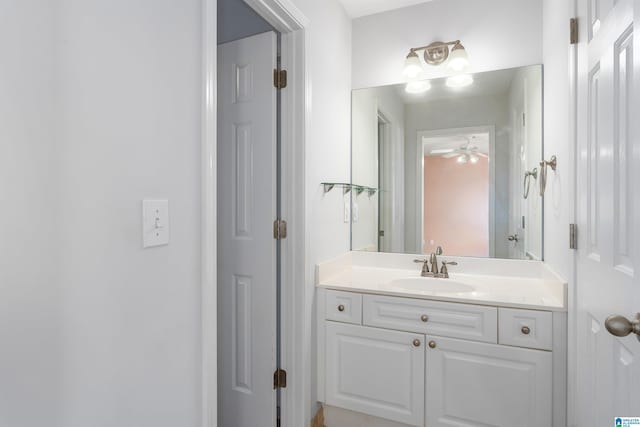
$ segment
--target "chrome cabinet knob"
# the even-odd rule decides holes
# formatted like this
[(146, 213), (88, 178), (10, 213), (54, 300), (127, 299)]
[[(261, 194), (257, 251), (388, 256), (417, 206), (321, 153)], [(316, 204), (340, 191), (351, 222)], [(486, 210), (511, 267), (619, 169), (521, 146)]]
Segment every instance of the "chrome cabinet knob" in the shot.
[(528, 326), (524, 326), (521, 328), (521, 332), (525, 335), (529, 335), (531, 331), (529, 327)]
[(422, 315), (420, 319), (421, 319), (422, 322), (428, 322), (429, 318), (429, 316), (425, 314), (423, 315)]
[(435, 349), (437, 345), (436, 346), (436, 342), (432, 340), (433, 341), (429, 341), (428, 345), (431, 349)]
[(509, 241), (513, 241), (518, 242), (519, 240), (519, 235), (517, 234), (513, 234), (515, 235), (509, 235), (508, 238)]
[(638, 340), (640, 340), (640, 313), (638, 313), (634, 320), (630, 320), (623, 316), (619, 315), (613, 315), (608, 317), (605, 321), (605, 326), (608, 331), (613, 335), (619, 337), (624, 337), (630, 335), (632, 332), (638, 336)]
[(345, 310), (345, 306), (341, 304), (338, 307), (338, 311), (343, 312)]
[(414, 339), (413, 342), (413, 346), (415, 347), (419, 347), (421, 345), (421, 341), (418, 339)]

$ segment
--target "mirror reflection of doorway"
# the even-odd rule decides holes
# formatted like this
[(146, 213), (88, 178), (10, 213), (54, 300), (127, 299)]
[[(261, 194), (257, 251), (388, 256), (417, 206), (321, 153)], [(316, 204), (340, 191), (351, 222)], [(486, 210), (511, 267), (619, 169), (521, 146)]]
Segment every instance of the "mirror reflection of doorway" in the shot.
[(436, 131), (422, 136), (422, 172), (421, 177), (422, 209), (422, 253), (435, 252), (438, 246), (443, 247), (448, 255), (487, 257), (493, 255), (493, 225), (494, 221), (493, 194), (493, 172), (490, 160), (493, 149), (493, 129), (485, 128)]

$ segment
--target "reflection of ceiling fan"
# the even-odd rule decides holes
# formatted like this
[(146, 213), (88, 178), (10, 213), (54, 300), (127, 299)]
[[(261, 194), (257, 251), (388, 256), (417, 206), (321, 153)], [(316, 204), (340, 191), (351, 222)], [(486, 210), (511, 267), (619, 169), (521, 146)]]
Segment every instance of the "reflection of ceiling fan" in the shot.
[(435, 149), (430, 152), (430, 154), (442, 155), (443, 158), (450, 158), (457, 157), (457, 162), (463, 164), (470, 162), (475, 164), (479, 161), (480, 157), (488, 158), (487, 154), (480, 152), (478, 147), (474, 145), (471, 145), (471, 139), (467, 137), (467, 142), (461, 146), (457, 149), (450, 148), (442, 149)]

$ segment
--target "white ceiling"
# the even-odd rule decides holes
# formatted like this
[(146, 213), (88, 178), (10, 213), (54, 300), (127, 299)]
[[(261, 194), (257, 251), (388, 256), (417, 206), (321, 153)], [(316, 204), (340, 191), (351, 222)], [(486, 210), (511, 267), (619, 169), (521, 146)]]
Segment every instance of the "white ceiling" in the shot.
[(347, 13), (351, 18), (355, 18), (401, 8), (428, 2), (432, 0), (338, 0), (341, 2)]

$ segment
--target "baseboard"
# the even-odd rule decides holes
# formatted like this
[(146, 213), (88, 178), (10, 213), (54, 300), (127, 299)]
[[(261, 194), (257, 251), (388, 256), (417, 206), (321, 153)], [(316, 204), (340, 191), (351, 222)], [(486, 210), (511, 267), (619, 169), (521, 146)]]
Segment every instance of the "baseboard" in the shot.
[(324, 413), (323, 408), (321, 405), (311, 422), (311, 427), (324, 427)]

